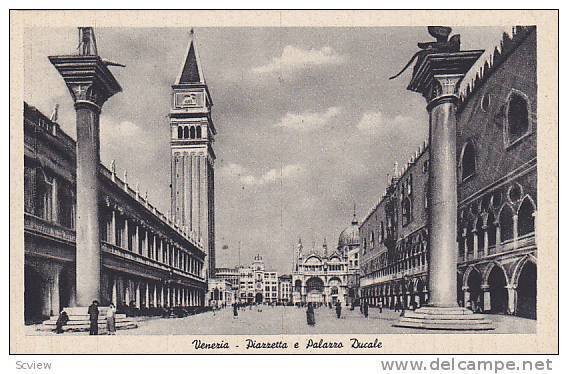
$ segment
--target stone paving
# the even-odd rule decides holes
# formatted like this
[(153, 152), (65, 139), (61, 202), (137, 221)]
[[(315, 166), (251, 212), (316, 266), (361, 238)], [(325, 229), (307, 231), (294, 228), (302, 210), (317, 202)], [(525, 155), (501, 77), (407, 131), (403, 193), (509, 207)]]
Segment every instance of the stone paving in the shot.
[[(139, 328), (130, 330), (117, 331), (117, 335), (216, 335), (239, 334), (243, 335), (318, 334), (396, 334), (429, 333), (445, 334), (450, 333), (465, 333), (461, 331), (432, 331), (394, 327), (393, 323), (398, 320), (399, 314), (389, 310), (383, 310), (382, 314), (376, 309), (369, 309), (369, 318), (364, 318), (357, 308), (353, 311), (343, 307), (343, 315), (341, 319), (337, 319), (334, 310), (322, 307), (315, 310), (316, 326), (306, 326), (306, 309), (294, 307), (276, 307), (264, 306), (250, 309), (239, 310), (239, 317), (234, 319), (230, 308), (183, 318), (166, 319), (158, 318), (142, 319), (138, 320)], [(536, 332), (536, 321), (512, 316), (492, 315), (486, 316), (494, 321), (496, 329), (492, 331), (476, 332), (474, 333), (522, 333), (531, 334)], [(33, 335), (53, 334), (34, 330), (33, 326), (28, 326), (28, 334)], [(86, 335), (89, 333), (72, 333)]]

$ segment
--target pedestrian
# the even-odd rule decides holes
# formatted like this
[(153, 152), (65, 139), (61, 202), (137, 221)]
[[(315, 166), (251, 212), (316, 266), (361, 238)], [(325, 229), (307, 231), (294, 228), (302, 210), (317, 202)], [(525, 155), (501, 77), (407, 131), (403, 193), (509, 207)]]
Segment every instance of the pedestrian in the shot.
[(311, 302), (309, 304), (308, 302), (307, 312), (306, 310), (307, 324), (310, 326), (314, 326), (315, 324), (315, 314), (313, 306)]
[(92, 304), (89, 306), (88, 311), (90, 322), (90, 331), (89, 335), (98, 335), (98, 319), (99, 313), (98, 306), (98, 302), (97, 300), (93, 300)]
[(341, 303), (339, 300), (336, 304), (335, 311), (336, 309), (336, 314), (338, 319), (341, 318), (341, 309), (342, 311)]
[(383, 307), (383, 302), (381, 301), (379, 301), (378, 305), (379, 309), (379, 313), (381, 313), (382, 315)]
[(238, 307), (237, 303), (234, 303), (233, 306), (233, 317), (234, 319), (238, 318)]
[(115, 335), (116, 333), (116, 308), (112, 302), (108, 307), (106, 315), (107, 335)]
[(60, 334), (64, 332), (63, 330), (63, 326), (66, 325), (69, 320), (69, 318), (66, 312), (62, 310), (56, 322), (56, 327), (55, 332), (58, 334)]
[(367, 301), (364, 301), (363, 306), (364, 317), (367, 318), (368, 318), (369, 306)]
[(395, 312), (399, 312), (401, 310), (400, 305), (400, 301), (397, 300), (395, 303), (395, 307), (394, 310)]

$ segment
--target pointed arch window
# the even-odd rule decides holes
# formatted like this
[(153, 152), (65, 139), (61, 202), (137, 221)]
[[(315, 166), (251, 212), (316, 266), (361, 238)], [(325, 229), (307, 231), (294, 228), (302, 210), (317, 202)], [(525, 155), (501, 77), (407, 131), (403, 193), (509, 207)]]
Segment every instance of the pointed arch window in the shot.
[(499, 224), (501, 236), (501, 241), (504, 242), (513, 239), (513, 213), (511, 209), (508, 205), (505, 205), (501, 211), (499, 218)]
[(411, 222), (412, 218), (412, 206), (410, 198), (406, 197), (402, 202), (402, 222), (403, 226), (408, 224)]
[(461, 155), (460, 165), (461, 173), (461, 180), (464, 181), (476, 173), (476, 155), (475, 148), (472, 142), (467, 142), (463, 147)]
[(535, 232), (535, 219), (534, 215), (535, 211), (533, 204), (527, 196), (524, 200), (519, 209), (518, 214), (518, 235), (523, 236)]
[(202, 130), (201, 126), (197, 126), (196, 129), (196, 137), (197, 139), (201, 139), (202, 137)]
[(183, 137), (184, 139), (188, 139), (189, 137), (189, 127), (187, 126), (185, 126), (183, 132)]
[(190, 129), (190, 139), (195, 139), (196, 135), (195, 127), (193, 126), (191, 126)]
[(182, 126), (178, 126), (177, 129), (177, 135), (178, 139), (182, 139), (183, 137), (183, 128)]
[(527, 96), (523, 93), (514, 89), (509, 96), (506, 109), (506, 141), (507, 145), (511, 145), (530, 131), (530, 108)]
[(478, 243), (478, 251), (480, 251), (484, 250), (485, 238), (483, 227), (483, 219), (480, 217), (478, 217), (476, 225), (476, 231)]

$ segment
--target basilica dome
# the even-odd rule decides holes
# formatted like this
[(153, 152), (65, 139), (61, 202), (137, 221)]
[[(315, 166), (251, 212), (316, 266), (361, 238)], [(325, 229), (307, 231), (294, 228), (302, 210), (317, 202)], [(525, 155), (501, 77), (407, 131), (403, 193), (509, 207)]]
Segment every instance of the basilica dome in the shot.
[(360, 245), (359, 234), (359, 230), (358, 223), (355, 217), (354, 217), (352, 222), (350, 226), (346, 228), (340, 233), (338, 243), (338, 248), (343, 248), (346, 246), (352, 247)]

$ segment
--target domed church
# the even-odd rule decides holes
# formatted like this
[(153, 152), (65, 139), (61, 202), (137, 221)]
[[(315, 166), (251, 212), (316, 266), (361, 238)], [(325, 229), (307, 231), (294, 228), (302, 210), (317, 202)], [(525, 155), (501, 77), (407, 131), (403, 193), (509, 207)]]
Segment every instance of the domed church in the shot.
[(314, 248), (306, 253), (300, 238), (297, 245), (292, 277), (293, 287), (292, 297), (295, 304), (305, 304), (309, 302), (326, 305), (330, 303), (334, 305), (339, 302), (345, 306), (350, 305), (358, 299), (359, 246), (358, 222), (354, 214), (351, 225), (341, 232), (336, 250), (330, 253), (325, 237), (320, 252)]

